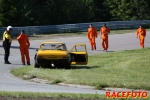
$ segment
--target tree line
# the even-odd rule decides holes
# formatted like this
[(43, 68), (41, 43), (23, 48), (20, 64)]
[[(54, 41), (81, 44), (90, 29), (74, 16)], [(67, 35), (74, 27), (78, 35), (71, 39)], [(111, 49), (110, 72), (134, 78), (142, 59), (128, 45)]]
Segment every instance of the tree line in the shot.
[(118, 21), (133, 20), (150, 20), (150, 0), (0, 0), (0, 26), (6, 26), (10, 25), (15, 26), (30, 26), (47, 25), (68, 24), (78, 23), (97, 22), (111, 21), (115, 21), (120, 20)]

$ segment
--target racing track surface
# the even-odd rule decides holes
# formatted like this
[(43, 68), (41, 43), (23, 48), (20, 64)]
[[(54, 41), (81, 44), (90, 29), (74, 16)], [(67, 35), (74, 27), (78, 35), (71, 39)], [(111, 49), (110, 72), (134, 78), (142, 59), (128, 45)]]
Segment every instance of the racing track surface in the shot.
[[(15, 77), (11, 74), (10, 73), (11, 68), (22, 67), (20, 52), (18, 46), (19, 45), (17, 41), (13, 40), (11, 49), (10, 50), (10, 54), (9, 61), (13, 64), (9, 65), (4, 64), (4, 51), (2, 46), (0, 44), (0, 91), (15, 91), (34, 92), (54, 92), (61, 93), (59, 92), (72, 93), (92, 93), (105, 94), (105, 91), (101, 90), (96, 90), (79, 88), (73, 87), (61, 86), (53, 85), (43, 84), (32, 82), (26, 81)], [(109, 47), (108, 52), (112, 52), (118, 51), (125, 50), (137, 49), (140, 48), (139, 43), (139, 38), (138, 40), (135, 36), (135, 33), (130, 33), (126, 34), (110, 35), (109, 36)], [(70, 37), (72, 38), (67, 38), (51, 39), (49, 40), (60, 41), (65, 42), (67, 46), (68, 50), (71, 49), (72, 46), (77, 43), (86, 43), (87, 45), (88, 54), (107, 53), (107, 52), (103, 52), (100, 44), (100, 40), (99, 36), (96, 40), (97, 44), (97, 50), (91, 51), (89, 46), (89, 42), (87, 38), (85, 37)], [(50, 41), (48, 40), (35, 40), (31, 41), (30, 39), (30, 43), (31, 45), (29, 50), (30, 54), (31, 64), (35, 63), (34, 62), (34, 56), (36, 52), (35, 49), (39, 47), (39, 44), (43, 41)], [(150, 32), (147, 32), (147, 34), (145, 42), (145, 47), (150, 47)]]

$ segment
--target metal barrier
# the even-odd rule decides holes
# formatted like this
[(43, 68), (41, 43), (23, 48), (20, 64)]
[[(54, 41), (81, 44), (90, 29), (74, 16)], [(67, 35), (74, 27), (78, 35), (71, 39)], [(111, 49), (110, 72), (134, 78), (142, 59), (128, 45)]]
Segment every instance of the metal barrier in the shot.
[[(30, 35), (34, 34), (49, 33), (59, 33), (74, 32), (82, 32), (87, 31), (87, 30), (89, 26), (89, 24), (93, 24), (94, 28), (95, 26), (98, 31), (101, 28), (104, 23), (106, 23), (109, 28), (112, 29), (122, 29), (137, 28), (142, 24), (143, 25), (150, 25), (150, 20), (140, 20), (136, 21), (118, 21), (102, 22), (97, 22), (85, 23), (69, 24), (55, 25), (39, 26), (33, 26), (17, 27), (13, 27), (13, 31), (12, 34), (16, 35), (20, 34), (21, 29), (22, 30), (25, 30), (26, 33)], [(0, 34), (4, 34), (3, 33), (6, 29), (6, 27), (0, 27)]]

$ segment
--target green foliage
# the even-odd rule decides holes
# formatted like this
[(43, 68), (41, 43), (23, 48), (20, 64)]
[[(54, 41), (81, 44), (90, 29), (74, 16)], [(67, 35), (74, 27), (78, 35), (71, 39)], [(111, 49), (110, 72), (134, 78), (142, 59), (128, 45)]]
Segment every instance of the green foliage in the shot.
[(111, 20), (143, 20), (150, 19), (150, 15), (149, 11), (150, 7), (150, 1), (146, 0), (140, 0), (142, 1), (136, 0), (110, 0), (112, 1), (108, 0), (105, 0), (104, 5), (108, 7), (110, 9), (110, 13), (112, 16)]
[(26, 26), (41, 25), (60, 24), (73, 23), (82, 22), (93, 21), (93, 18), (95, 13), (95, 9), (93, 0), (70, 0), (47, 0), (28, 0), (28, 2), (25, 1), (27, 0), (0, 0), (0, 26), (6, 26), (9, 24), (13, 25), (14, 26)]
[(0, 0), (0, 26), (6, 26), (10, 25), (15, 26), (34, 26), (41, 25), (64, 24), (79, 23), (90, 22), (103, 21), (124, 20), (141, 20), (145, 19), (146, 20), (150, 19), (150, 15), (149, 11), (150, 7), (150, 1), (148, 0), (140, 0), (142, 1), (136, 0), (86, 0), (28, 0), (28, 2), (25, 0)]
[(150, 24), (144, 24), (143, 27), (146, 28), (150, 28)]

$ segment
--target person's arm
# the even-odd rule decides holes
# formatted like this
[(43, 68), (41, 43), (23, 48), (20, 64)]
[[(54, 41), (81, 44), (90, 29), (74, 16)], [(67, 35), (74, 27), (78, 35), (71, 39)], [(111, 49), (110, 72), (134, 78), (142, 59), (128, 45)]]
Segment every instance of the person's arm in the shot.
[(21, 36), (20, 34), (17, 38), (17, 39), (20, 45), (20, 43)]
[(28, 47), (30, 47), (30, 44), (27, 34), (26, 37)]
[(5, 40), (6, 30), (3, 34), (3, 42)]
[(110, 29), (108, 27), (107, 29), (107, 34), (111, 33), (110, 32)]
[(5, 43), (8, 44), (9, 43), (9, 39), (5, 37)]
[(88, 29), (87, 36), (89, 40), (90, 38), (90, 29)]
[(138, 38), (139, 30), (139, 28), (136, 32), (136, 38)]
[(146, 29), (144, 29), (144, 36), (146, 36)]
[(102, 35), (102, 27), (100, 30), (100, 35)]
[(8, 45), (8, 48), (11, 44), (11, 40), (12, 42), (11, 37), (11, 36), (7, 34), (6, 33), (4, 39), (5, 37), (5, 42), (6, 48)]
[(10, 35), (8, 34), (6, 34), (5, 37), (5, 41), (9, 43), (11, 43), (12, 40)]
[(100, 38), (102, 38), (102, 28), (100, 28)]

